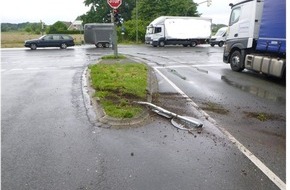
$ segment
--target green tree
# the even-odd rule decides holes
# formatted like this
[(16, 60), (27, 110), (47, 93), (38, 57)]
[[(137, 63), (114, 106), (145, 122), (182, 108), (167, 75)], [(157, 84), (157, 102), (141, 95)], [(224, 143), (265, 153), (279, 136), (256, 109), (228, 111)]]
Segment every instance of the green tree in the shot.
[[(136, 41), (136, 34), (138, 30), (138, 41), (140, 42), (144, 42), (145, 39), (144, 38), (146, 32), (146, 28), (149, 23), (148, 21), (146, 22), (145, 22), (141, 20), (130, 20), (125, 22), (124, 22), (123, 26), (125, 30), (124, 33), (124, 35), (120, 34), (122, 33), (122, 27), (118, 27), (118, 39), (120, 40), (122, 39), (126, 41)], [(137, 30), (137, 26), (138, 24), (138, 28)]]
[[(137, 8), (138, 10), (138, 19), (140, 19), (146, 21), (152, 21), (156, 18), (160, 16), (200, 16), (200, 15), (197, 11), (197, 4), (195, 3), (191, 0), (144, 0), (138, 0)], [(134, 8), (132, 16), (135, 17), (136, 13), (136, 8)]]
[[(91, 7), (89, 11), (85, 14), (81, 16), (81, 20), (82, 19), (84, 24), (89, 23), (96, 23), (111, 22), (110, 18), (108, 15), (112, 9), (108, 4), (106, 0), (85, 0), (84, 3), (86, 6), (90, 6)], [(135, 6), (135, 0), (128, 0), (124, 1), (124, 0), (123, 1), (121, 5), (118, 9), (119, 13), (125, 19), (123, 20), (127, 20), (131, 19), (131, 15), (132, 11)]]
[(49, 34), (56, 33), (64, 33), (62, 32), (67, 31), (67, 27), (63, 22), (59, 21), (55, 23), (48, 28), (47, 33), (51, 33)]

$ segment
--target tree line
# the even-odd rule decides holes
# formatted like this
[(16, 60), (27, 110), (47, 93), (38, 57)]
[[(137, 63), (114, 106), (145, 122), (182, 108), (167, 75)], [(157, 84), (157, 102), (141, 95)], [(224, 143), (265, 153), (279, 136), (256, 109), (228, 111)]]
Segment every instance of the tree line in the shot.
[[(119, 39), (130, 41), (135, 41), (138, 32), (138, 41), (144, 41), (144, 37), (146, 32), (146, 26), (156, 18), (160, 16), (192, 16), (199, 17), (200, 15), (197, 10), (198, 5), (191, 0), (123, 0), (121, 5), (118, 9), (119, 14), (120, 14), (124, 21), (121, 25), (119, 23), (118, 32)], [(112, 9), (105, 0), (85, 0), (84, 3), (85, 5), (90, 7), (90, 10), (85, 14), (81, 15), (81, 19), (83, 20), (83, 24), (90, 23), (97, 23), (110, 22), (109, 14)]]

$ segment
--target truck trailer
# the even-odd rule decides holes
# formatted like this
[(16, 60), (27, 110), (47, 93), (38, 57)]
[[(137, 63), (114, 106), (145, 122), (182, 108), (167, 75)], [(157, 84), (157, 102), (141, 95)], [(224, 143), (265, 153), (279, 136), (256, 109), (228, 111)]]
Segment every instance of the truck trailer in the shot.
[(104, 47), (105, 48), (109, 48), (112, 43), (113, 36), (114, 24), (112, 23), (88, 23), (84, 25), (84, 40), (86, 44), (93, 44), (98, 48)]
[(245, 0), (236, 4), (230, 4), (232, 10), (229, 22), (229, 26), (223, 56), (223, 61), (230, 64), (233, 71), (239, 72), (246, 68), (264, 74), (281, 78), (286, 76), (286, 0)]
[(158, 47), (163, 47), (166, 45), (182, 45), (185, 47), (189, 46), (194, 47), (199, 44), (203, 44), (207, 43), (211, 36), (211, 29), (212, 19), (199, 17), (190, 17), (168, 16), (161, 16), (152, 21), (147, 27), (145, 38), (145, 43), (151, 45), (155, 47), (160, 46)]

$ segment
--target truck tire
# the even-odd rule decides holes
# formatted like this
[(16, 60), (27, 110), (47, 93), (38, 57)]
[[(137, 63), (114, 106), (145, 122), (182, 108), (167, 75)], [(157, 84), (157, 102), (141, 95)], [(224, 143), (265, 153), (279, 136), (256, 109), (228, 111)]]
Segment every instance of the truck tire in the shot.
[(190, 47), (196, 47), (197, 46), (197, 42), (196, 41), (192, 41), (190, 45)]
[(160, 41), (159, 43), (159, 47), (164, 47), (165, 46), (165, 42), (164, 41)]
[(212, 48), (213, 47), (216, 45), (213, 43), (210, 44)]
[(219, 47), (222, 47), (224, 44), (223, 40), (222, 42), (221, 40), (218, 44)]
[(240, 72), (244, 69), (244, 67), (242, 61), (243, 60), (240, 51), (236, 50), (231, 54), (230, 61), (231, 68), (233, 71)]

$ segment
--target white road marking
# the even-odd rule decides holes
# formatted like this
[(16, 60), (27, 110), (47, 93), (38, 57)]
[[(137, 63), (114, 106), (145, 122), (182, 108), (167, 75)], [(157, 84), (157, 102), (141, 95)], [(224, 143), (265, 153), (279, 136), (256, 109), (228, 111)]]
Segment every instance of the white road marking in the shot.
[(24, 69), (19, 68), (15, 68), (17, 69), (11, 69), (8, 71), (22, 71)]
[(161, 68), (179, 68), (194, 67), (229, 67), (225, 64), (226, 65), (218, 64), (200, 64), (196, 65), (177, 65), (161, 66), (157, 66), (153, 67), (158, 69)]
[[(286, 184), (273, 172), (261, 161), (252, 153), (250, 151), (225, 129), (221, 127), (219, 127), (221, 130), (229, 139), (241, 152), (243, 154), (251, 161), (275, 184), (282, 190), (286, 190)], [(154, 70), (163, 78), (179, 93), (189, 101), (191, 101), (195, 108), (198, 105), (191, 99), (179, 88), (170, 80), (158, 70), (159, 69), (155, 67)], [(214, 123), (218, 123), (215, 120), (211, 118), (211, 119)], [(206, 112), (204, 112), (207, 116)]]

